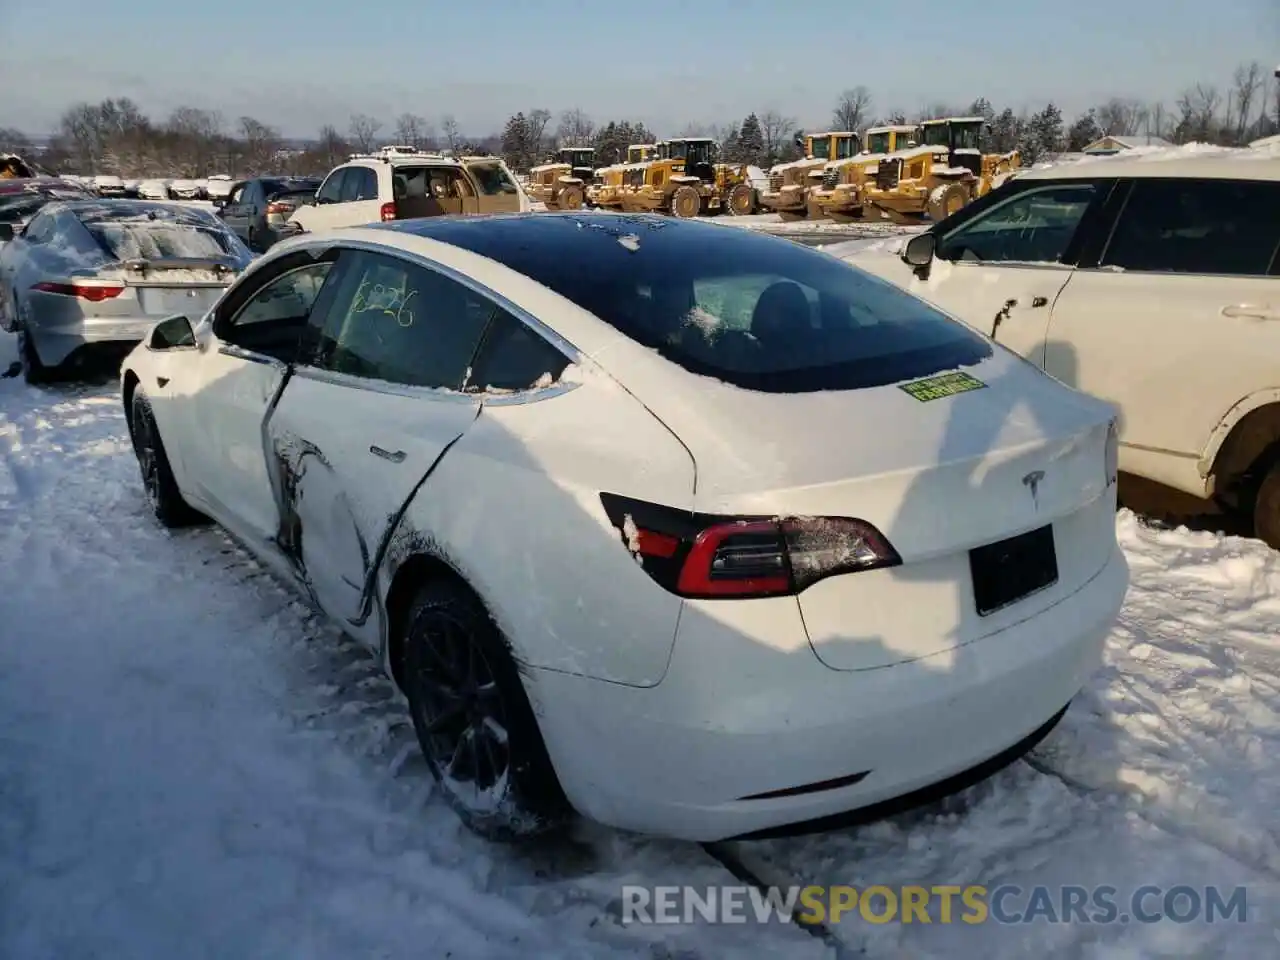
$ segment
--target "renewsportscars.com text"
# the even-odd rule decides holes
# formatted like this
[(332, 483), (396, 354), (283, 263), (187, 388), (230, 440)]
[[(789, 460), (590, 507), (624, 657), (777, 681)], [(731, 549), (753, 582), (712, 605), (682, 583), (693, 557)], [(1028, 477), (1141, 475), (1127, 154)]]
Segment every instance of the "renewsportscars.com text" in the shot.
[(622, 922), (643, 924), (800, 922), (807, 925), (858, 921), (875, 924), (899, 923), (952, 924), (1120, 924), (1247, 922), (1247, 888), (1179, 885), (1166, 888), (1149, 884), (1124, 891), (1112, 886), (1044, 886), (920, 885), (855, 887), (850, 885), (759, 888), (727, 885), (701, 888), (674, 886), (624, 886), (622, 893)]

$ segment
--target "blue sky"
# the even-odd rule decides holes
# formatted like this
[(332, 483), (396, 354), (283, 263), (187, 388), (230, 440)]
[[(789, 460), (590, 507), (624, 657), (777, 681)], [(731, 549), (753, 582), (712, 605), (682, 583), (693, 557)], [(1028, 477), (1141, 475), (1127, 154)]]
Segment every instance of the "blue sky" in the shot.
[(0, 0), (0, 124), (38, 133), (50, 132), (69, 103), (125, 95), (156, 116), (183, 104), (219, 110), (230, 119), (247, 114), (279, 127), (287, 136), (308, 136), (325, 122), (344, 128), (351, 112), (373, 113), (391, 127), (394, 116), (408, 110), (435, 120), (451, 111), (466, 134), (492, 133), (517, 109), (580, 107), (596, 119), (631, 116), (668, 135), (688, 124), (735, 121), (751, 111), (776, 110), (810, 128), (826, 126), (838, 91), (862, 83), (872, 91), (875, 111), (914, 111), (939, 101), (963, 105), (983, 94), (998, 106), (1037, 107), (1052, 98), (1070, 115), (1113, 94), (1173, 103), (1180, 90), (1199, 80), (1227, 88), (1236, 63), (1257, 58), (1271, 71), (1280, 61), (1280, 0), (976, 0), (886, 4), (854, 0), (646, 0), (642, 3), (397, 0), (278, 2), (223, 0), (194, 4), (157, 1)]

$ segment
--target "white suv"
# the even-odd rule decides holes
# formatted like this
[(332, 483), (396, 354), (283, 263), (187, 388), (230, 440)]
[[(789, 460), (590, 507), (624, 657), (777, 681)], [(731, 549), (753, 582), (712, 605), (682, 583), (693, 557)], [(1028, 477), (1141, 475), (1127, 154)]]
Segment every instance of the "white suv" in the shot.
[[(1120, 470), (1253, 514), (1257, 536), (1280, 548), (1280, 161), (1255, 151), (1224, 151), (1208, 156), (1184, 152), (1109, 159), (1030, 171), (905, 243), (901, 249), (852, 248), (843, 258), (922, 297), (976, 327), (1064, 382), (1117, 404), (1121, 414)], [(1010, 420), (1048, 414), (1011, 407)]]
[(434, 154), (408, 153), (388, 150), (376, 155), (356, 156), (331, 171), (316, 193), (316, 205), (303, 206), (289, 219), (293, 232), (316, 232), (383, 221), (452, 214), (474, 214), (529, 211), (531, 204), (502, 160), (495, 157), (450, 158)]

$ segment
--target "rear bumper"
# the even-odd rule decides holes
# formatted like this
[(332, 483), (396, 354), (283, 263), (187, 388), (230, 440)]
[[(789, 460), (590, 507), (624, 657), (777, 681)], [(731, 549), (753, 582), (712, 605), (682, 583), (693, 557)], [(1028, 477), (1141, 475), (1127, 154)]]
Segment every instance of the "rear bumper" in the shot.
[[(804, 641), (786, 635), (790, 628), (757, 600), (722, 604), (687, 601), (667, 675), (655, 688), (633, 688), (537, 669), (529, 671), (529, 688), (552, 759), (568, 797), (583, 814), (617, 827), (705, 842), (856, 812), (931, 787), (997, 758), (1045, 726), (1077, 693), (1100, 662), (1102, 648), (1126, 593), (1129, 569), (1116, 546), (1104, 566), (1078, 591), (1037, 616), (956, 650), (882, 669), (842, 672), (823, 667)], [(834, 787), (815, 787), (829, 781), (846, 781)]]
[(64, 362), (78, 349), (98, 347), (115, 349), (117, 344), (124, 348), (139, 342), (148, 335), (155, 322), (155, 318), (139, 317), (105, 319), (87, 318), (74, 325), (62, 325), (55, 327), (43, 327), (37, 324), (32, 325), (28, 331), (28, 335), (42, 363), (48, 366), (55, 366)]

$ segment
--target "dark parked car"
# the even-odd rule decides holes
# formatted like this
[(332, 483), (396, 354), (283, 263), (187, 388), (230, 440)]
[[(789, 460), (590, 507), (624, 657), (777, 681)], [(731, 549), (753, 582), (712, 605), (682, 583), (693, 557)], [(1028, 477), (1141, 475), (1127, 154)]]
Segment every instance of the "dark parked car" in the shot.
[(316, 192), (322, 181), (318, 178), (303, 178), (263, 177), (240, 182), (233, 186), (225, 201), (213, 200), (219, 208), (218, 217), (255, 252), (263, 252), (284, 236), (284, 224), (299, 206), (313, 204)]
[(32, 178), (10, 179), (0, 178), (0, 225), (7, 225), (9, 229), (0, 230), (0, 246), (20, 232), (27, 221), (31, 219), (40, 209), (51, 201), (89, 199), (93, 197), (94, 193), (74, 183), (54, 178)]

